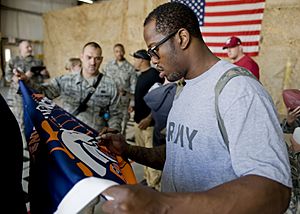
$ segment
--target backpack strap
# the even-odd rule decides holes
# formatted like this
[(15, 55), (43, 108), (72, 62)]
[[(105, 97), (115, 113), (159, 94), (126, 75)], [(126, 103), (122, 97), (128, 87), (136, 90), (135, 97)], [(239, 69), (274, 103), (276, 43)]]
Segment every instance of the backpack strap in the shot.
[(180, 79), (176, 84), (177, 84), (176, 91), (174, 98), (175, 100), (177, 98), (183, 89), (183, 87), (184, 87), (186, 83), (185, 83), (184, 79)]
[(220, 130), (222, 137), (229, 151), (229, 144), (227, 132), (225, 127), (224, 122), (220, 114), (219, 108), (218, 104), (219, 104), (218, 98), (223, 89), (228, 82), (233, 78), (239, 76), (247, 76), (253, 78), (257, 80), (257, 79), (251, 72), (244, 68), (240, 67), (234, 67), (225, 72), (220, 78), (216, 84), (215, 89), (215, 110), (217, 118), (219, 130)]

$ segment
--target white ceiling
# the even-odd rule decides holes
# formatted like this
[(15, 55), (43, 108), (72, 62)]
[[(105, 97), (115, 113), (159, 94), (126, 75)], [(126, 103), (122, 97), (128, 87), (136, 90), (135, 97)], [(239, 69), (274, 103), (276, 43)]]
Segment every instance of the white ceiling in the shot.
[(2, 37), (10, 37), (22, 39), (39, 40), (43, 41), (43, 21), (42, 14), (50, 11), (63, 9), (77, 5), (77, 0), (1, 0), (1, 8), (0, 12), (1, 18), (1, 27), (0, 31)]
[(1, 0), (1, 5), (5, 7), (4, 8), (17, 9), (28, 11), (37, 12), (41, 13), (48, 12), (52, 10), (62, 9), (65, 8), (75, 6), (77, 5), (77, 0)]
[[(75, 0), (0, 0), (0, 21), (1, 19), (0, 27), (1, 37), (10, 37), (22, 39), (39, 40), (43, 40), (43, 21), (42, 14), (51, 11), (64, 9), (69, 7), (73, 7), (79, 5), (86, 4)], [(107, 0), (94, 0), (95, 3), (102, 1), (109, 1)]]

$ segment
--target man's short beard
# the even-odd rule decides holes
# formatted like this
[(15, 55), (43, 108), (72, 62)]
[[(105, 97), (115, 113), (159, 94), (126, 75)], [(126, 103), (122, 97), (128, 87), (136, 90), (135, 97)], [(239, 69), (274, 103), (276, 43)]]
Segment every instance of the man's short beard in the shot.
[(185, 77), (186, 72), (174, 72), (172, 73), (167, 76), (167, 78), (170, 82), (174, 82), (179, 80), (183, 78), (184, 77)]
[[(167, 76), (167, 79), (172, 82), (174, 82), (181, 79), (181, 78), (185, 77), (186, 73), (186, 71), (175, 71), (173, 72)], [(177, 56), (176, 53), (176, 49), (173, 43), (171, 43), (170, 46), (171, 51), (170, 56), (170, 63), (173, 64), (177, 64), (176, 61)]]

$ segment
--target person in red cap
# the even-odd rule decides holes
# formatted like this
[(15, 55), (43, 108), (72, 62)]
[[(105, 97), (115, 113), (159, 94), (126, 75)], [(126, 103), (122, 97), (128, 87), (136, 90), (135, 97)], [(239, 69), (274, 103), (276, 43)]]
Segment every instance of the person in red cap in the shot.
[(241, 40), (237, 37), (233, 36), (226, 41), (224, 46), (222, 48), (227, 50), (228, 57), (231, 59), (232, 63), (238, 66), (244, 67), (245, 68), (252, 72), (255, 77), (259, 80), (259, 67), (257, 63), (250, 57), (244, 54)]

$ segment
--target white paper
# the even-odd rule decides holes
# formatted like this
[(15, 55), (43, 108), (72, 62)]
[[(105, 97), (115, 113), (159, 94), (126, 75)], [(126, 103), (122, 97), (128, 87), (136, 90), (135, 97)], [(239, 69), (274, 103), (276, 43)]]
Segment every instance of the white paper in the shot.
[(83, 209), (87, 204), (97, 196), (99, 195), (108, 188), (114, 185), (119, 185), (118, 183), (105, 179), (94, 177), (90, 177), (83, 179), (74, 185), (72, 189), (67, 193), (59, 205), (55, 213), (56, 214), (73, 214), (77, 213)]
[(300, 127), (299, 127), (295, 128), (295, 129), (293, 133), (293, 137), (295, 141), (299, 144), (300, 144)]

